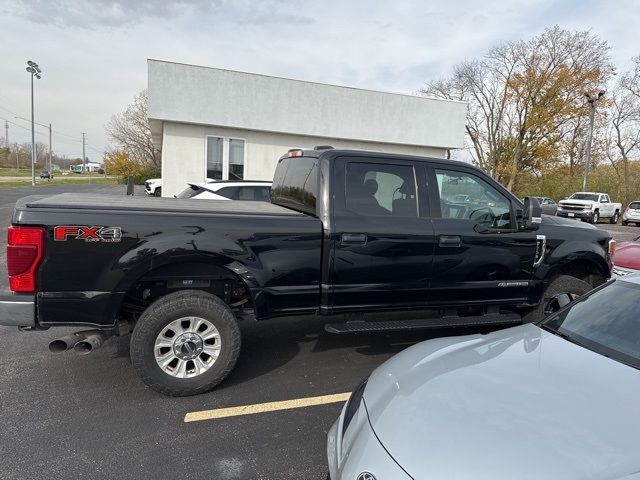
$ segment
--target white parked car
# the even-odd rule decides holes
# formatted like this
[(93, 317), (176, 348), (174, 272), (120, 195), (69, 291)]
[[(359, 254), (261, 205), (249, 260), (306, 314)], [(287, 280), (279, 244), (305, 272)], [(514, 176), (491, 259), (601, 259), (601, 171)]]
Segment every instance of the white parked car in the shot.
[(630, 223), (635, 223), (636, 226), (640, 226), (640, 201), (631, 201), (622, 216), (622, 224), (626, 226)]
[(145, 193), (148, 195), (159, 197), (161, 196), (162, 182), (162, 178), (157, 178), (155, 179), (148, 179), (145, 183)]
[(608, 194), (597, 192), (576, 192), (567, 199), (559, 201), (556, 215), (562, 217), (577, 218), (595, 224), (602, 218), (608, 218), (611, 224), (617, 223), (623, 206), (619, 203), (611, 202)]
[(271, 181), (209, 181), (204, 183), (189, 183), (189, 187), (176, 196), (176, 198), (188, 198), (205, 199), (228, 200), (257, 201), (261, 201), (270, 202)]

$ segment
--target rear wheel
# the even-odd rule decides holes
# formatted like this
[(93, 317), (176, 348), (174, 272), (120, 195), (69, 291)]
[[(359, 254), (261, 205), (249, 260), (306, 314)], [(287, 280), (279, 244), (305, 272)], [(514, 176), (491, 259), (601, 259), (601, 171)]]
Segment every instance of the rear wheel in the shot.
[(619, 218), (619, 213), (617, 212), (615, 212), (613, 216), (610, 219), (610, 223), (613, 224), (617, 224), (617, 222)]
[(216, 296), (200, 291), (181, 291), (164, 296), (156, 301), (146, 309), (137, 322), (132, 335), (130, 349), (131, 361), (138, 375), (149, 387), (163, 394), (174, 396), (188, 396), (205, 392), (215, 387), (229, 374), (236, 362), (240, 351), (241, 341), (240, 332), (234, 315), (225, 303)]
[(522, 317), (524, 323), (530, 323), (539, 321), (550, 315), (572, 301), (576, 298), (589, 292), (592, 288), (590, 284), (584, 281), (574, 277), (566, 275), (562, 275), (557, 277), (549, 283), (545, 289), (540, 302), (537, 306), (527, 311)]

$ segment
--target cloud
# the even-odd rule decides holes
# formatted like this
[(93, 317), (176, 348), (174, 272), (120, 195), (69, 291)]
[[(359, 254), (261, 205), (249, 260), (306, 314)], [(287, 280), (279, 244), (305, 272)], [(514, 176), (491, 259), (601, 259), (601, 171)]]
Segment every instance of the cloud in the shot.
[(120, 27), (137, 24), (150, 19), (165, 19), (169, 20), (190, 15), (196, 15), (202, 18), (213, 14), (220, 15), (226, 19), (234, 19), (239, 24), (271, 24), (309, 25), (315, 23), (315, 19), (288, 11), (290, 6), (289, 2), (264, 1), (202, 0), (17, 0), (8, 6), (10, 13), (35, 23), (93, 30), (102, 27)]

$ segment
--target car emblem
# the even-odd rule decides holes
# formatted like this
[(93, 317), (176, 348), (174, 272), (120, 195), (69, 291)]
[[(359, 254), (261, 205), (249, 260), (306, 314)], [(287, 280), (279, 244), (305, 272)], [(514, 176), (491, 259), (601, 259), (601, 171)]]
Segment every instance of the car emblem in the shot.
[(358, 475), (357, 480), (376, 480), (376, 477), (372, 474), (368, 472), (362, 472), (362, 473)]

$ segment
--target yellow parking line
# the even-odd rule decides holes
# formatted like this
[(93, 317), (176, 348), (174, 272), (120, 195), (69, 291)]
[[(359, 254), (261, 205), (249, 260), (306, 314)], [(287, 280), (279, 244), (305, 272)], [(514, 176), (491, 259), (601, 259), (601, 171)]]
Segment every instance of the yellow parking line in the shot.
[(238, 416), (255, 414), (276, 411), (314, 406), (347, 401), (351, 392), (342, 393), (312, 397), (301, 398), (289, 400), (233, 407), (191, 412), (187, 413), (184, 418), (184, 423)]

